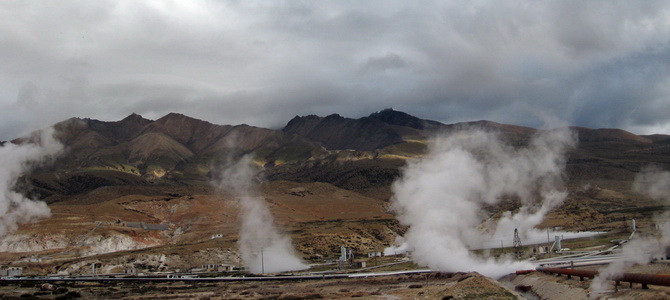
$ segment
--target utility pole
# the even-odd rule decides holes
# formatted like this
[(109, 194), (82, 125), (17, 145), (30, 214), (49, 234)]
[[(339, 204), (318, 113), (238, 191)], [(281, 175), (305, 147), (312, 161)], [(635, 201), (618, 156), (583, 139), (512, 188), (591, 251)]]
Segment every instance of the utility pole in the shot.
[(515, 227), (514, 234), (513, 246), (516, 257), (519, 258), (522, 256), (522, 244), (518, 233), (518, 229), (516, 228)]
[(547, 241), (548, 239), (547, 243), (550, 243), (550, 237), (549, 228), (547, 228)]
[(261, 247), (261, 257), (262, 271), (263, 275), (265, 273), (264, 270), (264, 260), (263, 247)]

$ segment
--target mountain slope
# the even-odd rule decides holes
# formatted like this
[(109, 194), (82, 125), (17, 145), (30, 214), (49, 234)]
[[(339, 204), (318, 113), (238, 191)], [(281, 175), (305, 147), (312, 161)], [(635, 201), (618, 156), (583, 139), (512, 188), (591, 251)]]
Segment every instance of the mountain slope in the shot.
[[(234, 263), (239, 221), (237, 216), (240, 206), (236, 197), (214, 189), (210, 182), (220, 176), (219, 167), (244, 155), (253, 155), (253, 161), (259, 173), (259, 190), (280, 227), (291, 235), (297, 250), (305, 257), (318, 261), (338, 255), (341, 246), (351, 247), (361, 254), (382, 249), (407, 230), (389, 213), (392, 184), (400, 175), (407, 160), (424, 156), (433, 137), (468, 128), (476, 128), (498, 132), (514, 146), (523, 146), (538, 130), (526, 127), (482, 121), (447, 124), (421, 119), (394, 110), (384, 110), (359, 119), (345, 118), (339, 115), (294, 117), (282, 131), (243, 125), (218, 125), (179, 114), (169, 114), (155, 121), (134, 114), (115, 122), (73, 118), (56, 125), (57, 134), (66, 146), (66, 153), (50, 168), (41, 168), (21, 180), (21, 187), (37, 198), (45, 200), (52, 209), (52, 217), (37, 224), (24, 226), (13, 236), (0, 240), (1, 250), (26, 249), (46, 259), (69, 255), (72, 265), (63, 268), (73, 270), (82, 256), (125, 250), (134, 251), (109, 254), (126, 258), (122, 266), (136, 266), (139, 253), (171, 257), (170, 266), (188, 268), (217, 261)], [(670, 169), (670, 137), (666, 135), (639, 136), (622, 130), (573, 128), (580, 136), (580, 144), (568, 153), (566, 180), (568, 196), (565, 204), (550, 214), (542, 227), (563, 227), (569, 230), (612, 230), (622, 227), (621, 220), (635, 218), (648, 229), (654, 212), (663, 212), (666, 207), (631, 190), (632, 179), (642, 168), (651, 163)], [(126, 222), (134, 223), (163, 224), (168, 230), (156, 231), (126, 226)], [(483, 214), (514, 210), (514, 202), (504, 207), (486, 208)], [(157, 269), (166, 265), (158, 261), (153, 267)], [(15, 260), (28, 256), (14, 253)], [(29, 138), (11, 141), (15, 143), (26, 142)], [(222, 235), (222, 239), (209, 239), (213, 235)]]
[[(55, 125), (57, 137), (66, 145), (66, 153), (59, 158), (51, 170), (40, 170), (43, 174), (34, 177), (33, 186), (40, 186), (40, 195), (68, 195), (85, 192), (101, 186), (129, 183), (178, 184), (198, 182), (205, 185), (209, 180), (209, 174), (216, 165), (244, 154), (253, 153), (260, 165), (275, 165), (297, 160), (305, 160), (323, 151), (319, 146), (302, 137), (273, 130), (245, 125), (216, 125), (179, 114), (171, 113), (155, 121), (145, 119), (138, 115), (133, 114), (119, 121), (109, 122), (87, 119), (71, 118)], [(66, 183), (67, 178), (63, 177), (62, 182), (58, 182), (57, 176), (46, 176), (51, 172), (70, 174), (75, 172), (84, 177), (89, 184), (74, 185)], [(121, 181), (113, 178), (129, 177), (138, 179)], [(18, 139), (13, 142), (20, 143), (22, 139)], [(109, 177), (111, 180), (100, 180)], [(112, 175), (115, 172), (123, 174)]]
[[(137, 180), (125, 181), (146, 184), (207, 184), (218, 166), (246, 154), (252, 154), (257, 165), (270, 180), (286, 180), (302, 182), (328, 182), (344, 188), (373, 194), (385, 198), (389, 196), (390, 185), (400, 173), (400, 169), (406, 159), (423, 155), (432, 137), (463, 129), (475, 128), (498, 132), (514, 145), (524, 145), (537, 130), (533, 128), (483, 121), (443, 124), (435, 121), (425, 120), (391, 109), (386, 109), (358, 119), (346, 118), (336, 114), (322, 117), (312, 115), (292, 118), (282, 130), (274, 130), (246, 125), (217, 125), (173, 112), (153, 122), (133, 114), (119, 121), (111, 122), (73, 118), (56, 124), (57, 134), (67, 147), (66, 153), (49, 172), (86, 173), (92, 184), (85, 184), (73, 190), (69, 184), (33, 182), (42, 188), (42, 195), (82, 193), (101, 184), (120, 184), (119, 178), (107, 181), (96, 179), (109, 177), (110, 173), (99, 173), (103, 171), (124, 173), (123, 178), (137, 176)], [(571, 152), (568, 162), (568, 175), (573, 185), (593, 181), (602, 183), (631, 180), (635, 173), (648, 163), (669, 164), (670, 138), (666, 135), (640, 136), (618, 129), (593, 129), (574, 127), (580, 138), (579, 146)]]
[(342, 150), (349, 149), (363, 151), (369, 151), (386, 147), (391, 145), (400, 143), (409, 138), (421, 138), (423, 136), (419, 130), (409, 127), (389, 124), (376, 118), (366, 117), (358, 119), (345, 118), (337, 114), (333, 114), (324, 118), (311, 115), (306, 117), (296, 117), (291, 120), (282, 131), (286, 133), (297, 134), (319, 143), (329, 150)]
[(381, 111), (373, 113), (368, 117), (371, 119), (375, 119), (390, 125), (394, 125), (407, 127), (419, 130), (437, 130), (442, 129), (446, 126), (439, 122), (428, 120), (421, 119), (403, 112), (392, 110), (394, 109), (385, 109)]
[(230, 131), (234, 127), (230, 125), (215, 125), (208, 122), (199, 120), (181, 114), (171, 113), (149, 124), (142, 129), (140, 134), (144, 134), (154, 132), (160, 132), (170, 137), (184, 146), (194, 153), (200, 154), (208, 147), (215, 143)]

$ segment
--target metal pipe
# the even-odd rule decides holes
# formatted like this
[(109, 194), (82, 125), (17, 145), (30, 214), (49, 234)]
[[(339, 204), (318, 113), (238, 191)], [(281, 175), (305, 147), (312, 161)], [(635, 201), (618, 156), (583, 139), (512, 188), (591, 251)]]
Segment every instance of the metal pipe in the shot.
[[(622, 274), (614, 275), (607, 278), (608, 280), (612, 280), (618, 282), (622, 282), (639, 283), (643, 285), (643, 289), (647, 285), (670, 286), (670, 275), (660, 274), (650, 274), (628, 273), (624, 273)], [(560, 269), (562, 268), (537, 268), (537, 271), (548, 273), (561, 274), (571, 276), (579, 276), (581, 279), (586, 278), (593, 278), (598, 275), (598, 271), (592, 270)]]
[(581, 278), (594, 278), (598, 273), (597, 271), (591, 270), (568, 269), (556, 268), (548, 268), (540, 267), (542, 268), (537, 268), (537, 271), (548, 273), (561, 274), (571, 276), (578, 276)]
[(211, 277), (189, 278), (146, 277), (76, 277), (56, 278), (50, 277), (44, 278), (40, 277), (32, 278), (23, 277), (17, 278), (8, 278), (0, 279), (0, 284), (30, 282), (175, 282), (179, 281), (184, 282), (221, 282), (244, 281), (295, 281), (312, 280), (357, 278), (364, 277), (374, 277), (437, 273), (437, 271), (424, 269), (425, 270), (401, 271), (380, 272), (349, 274), (334, 274), (304, 275), (262, 276), (264, 277)]
[(649, 285), (666, 286), (670, 286), (670, 275), (652, 274), (623, 273), (625, 274), (618, 276), (611, 280), (643, 284), (643, 286), (649, 284)]

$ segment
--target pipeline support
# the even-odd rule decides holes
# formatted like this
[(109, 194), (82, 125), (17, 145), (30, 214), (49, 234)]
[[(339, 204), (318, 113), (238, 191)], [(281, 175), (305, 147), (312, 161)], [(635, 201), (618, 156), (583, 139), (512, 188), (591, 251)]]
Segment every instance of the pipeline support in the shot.
[[(670, 286), (670, 275), (658, 274), (625, 273), (608, 277), (607, 279), (615, 281), (616, 286), (621, 282), (629, 282), (632, 287), (632, 283), (640, 283), (643, 289), (647, 289), (649, 285), (666, 286)], [(598, 272), (594, 270), (579, 270), (573, 269), (547, 268), (542, 267), (537, 269), (537, 271), (562, 275), (567, 275), (569, 279), (572, 276), (579, 276), (581, 281), (584, 278), (593, 278), (598, 275)]]

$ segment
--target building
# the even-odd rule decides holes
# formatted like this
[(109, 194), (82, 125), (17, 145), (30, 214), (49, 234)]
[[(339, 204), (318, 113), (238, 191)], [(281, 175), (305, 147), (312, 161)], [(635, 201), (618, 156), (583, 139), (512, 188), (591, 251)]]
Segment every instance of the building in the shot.
[(167, 224), (153, 224), (142, 222), (125, 222), (125, 226), (127, 227), (136, 228), (140, 228), (146, 230), (167, 230), (169, 229)]
[(368, 258), (378, 257), (382, 257), (383, 255), (383, 253), (378, 251), (374, 252), (369, 252), (368, 254)]
[(143, 223), (144, 225), (142, 228), (146, 230), (167, 230), (169, 229), (167, 224), (155, 224)]
[(1, 267), (0, 268), (0, 277), (18, 277), (22, 276), (22, 267), (15, 267), (3, 266)]
[(218, 268), (218, 271), (221, 272), (231, 272), (235, 270), (235, 266), (230, 264), (220, 264)]
[(42, 258), (36, 257), (32, 257), (28, 258), (25, 258), (21, 260), (24, 261), (32, 263), (40, 263), (44, 260)]
[(204, 264), (200, 269), (206, 272), (229, 272), (234, 271), (235, 267), (234, 265), (228, 264)]

